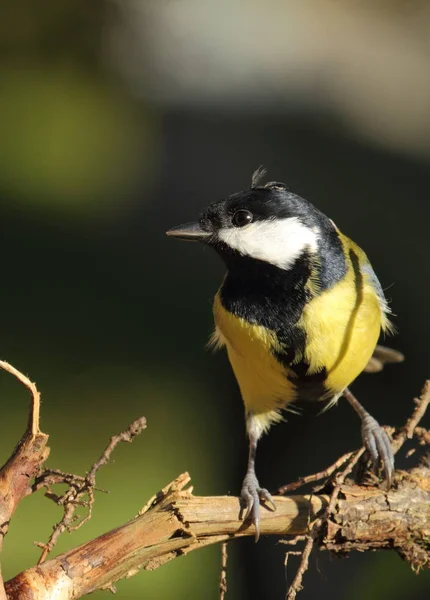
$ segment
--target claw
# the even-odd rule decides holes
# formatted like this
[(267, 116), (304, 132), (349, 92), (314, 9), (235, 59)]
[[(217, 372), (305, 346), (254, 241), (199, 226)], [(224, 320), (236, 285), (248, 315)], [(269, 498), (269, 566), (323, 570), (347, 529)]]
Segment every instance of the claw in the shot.
[(263, 488), (259, 490), (259, 492), (260, 500), (269, 505), (272, 511), (275, 512), (276, 510), (276, 505), (271, 495), (266, 489)]
[(390, 440), (386, 432), (370, 414), (366, 413), (362, 420), (362, 436), (363, 442), (370, 455), (371, 460), (375, 469), (380, 463), (384, 470), (386, 478), (387, 490), (391, 488), (394, 469), (394, 456)]
[(276, 510), (276, 506), (271, 495), (267, 489), (261, 488), (257, 479), (254, 473), (248, 473), (244, 480), (241, 492), (241, 503), (242, 509), (246, 509), (244, 520), (250, 519), (255, 528), (255, 542), (259, 541), (260, 533), (260, 502), (268, 503), (274, 512)]

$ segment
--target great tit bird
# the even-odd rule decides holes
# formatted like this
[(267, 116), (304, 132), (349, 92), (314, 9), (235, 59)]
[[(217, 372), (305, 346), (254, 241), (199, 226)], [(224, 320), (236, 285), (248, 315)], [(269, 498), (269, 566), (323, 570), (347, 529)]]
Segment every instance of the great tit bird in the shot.
[(170, 229), (166, 234), (180, 239), (201, 242), (213, 248), (225, 262), (227, 273), (214, 299), (213, 310), (215, 325), (211, 343), (218, 348), (225, 347), (243, 398), (249, 442), (248, 466), (241, 492), (242, 505), (255, 527), (257, 540), (259, 535), (260, 501), (276, 506), (269, 492), (260, 486), (254, 469), (258, 439), (274, 424), (282, 420), (282, 411), (301, 401), (319, 401), (332, 406), (343, 394), (361, 418), (363, 442), (373, 463), (382, 465), (390, 487), (394, 468), (394, 459), (390, 441), (386, 433), (347, 388), (369, 363), (381, 331), (390, 332), (389, 309), (380, 284), (365, 253), (338, 229), (335, 223), (306, 200), (291, 192), (285, 184), (276, 182), (261, 184), (262, 171), (253, 174), (251, 188), (210, 204), (198, 221)]

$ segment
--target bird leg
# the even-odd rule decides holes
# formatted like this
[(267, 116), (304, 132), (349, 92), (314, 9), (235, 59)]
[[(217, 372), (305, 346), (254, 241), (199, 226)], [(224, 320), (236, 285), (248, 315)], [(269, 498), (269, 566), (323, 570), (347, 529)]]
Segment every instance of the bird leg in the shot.
[(257, 435), (250, 433), (248, 466), (246, 474), (243, 483), (240, 497), (242, 510), (246, 510), (244, 520), (250, 519), (255, 527), (255, 541), (258, 541), (260, 534), (260, 501), (269, 503), (275, 512), (276, 507), (272, 497), (268, 490), (260, 487), (255, 471), (255, 462), (257, 443), (258, 439)]
[(373, 466), (376, 467), (381, 464), (385, 472), (387, 489), (390, 489), (394, 470), (394, 456), (390, 440), (385, 430), (379, 424), (364, 408), (348, 388), (344, 388), (343, 395), (361, 418), (362, 424), (361, 432), (362, 436), (362, 441), (370, 456)]

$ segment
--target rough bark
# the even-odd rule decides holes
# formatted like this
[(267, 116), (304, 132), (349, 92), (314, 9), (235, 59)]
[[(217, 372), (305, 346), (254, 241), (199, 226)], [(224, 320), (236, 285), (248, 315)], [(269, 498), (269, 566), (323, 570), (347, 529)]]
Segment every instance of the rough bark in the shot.
[(337, 509), (327, 521), (327, 529), (322, 540), (322, 547), (335, 552), (346, 552), (353, 549), (363, 551), (386, 548), (396, 550), (410, 565), (413, 570), (417, 572), (423, 568), (430, 568), (430, 470), (426, 467), (419, 467), (407, 472), (398, 472), (394, 489), (387, 493), (374, 488), (354, 485), (343, 485)]

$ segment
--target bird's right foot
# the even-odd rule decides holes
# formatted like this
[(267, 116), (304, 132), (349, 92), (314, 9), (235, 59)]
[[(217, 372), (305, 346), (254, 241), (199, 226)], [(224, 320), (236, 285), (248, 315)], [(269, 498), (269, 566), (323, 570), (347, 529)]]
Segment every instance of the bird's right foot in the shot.
[(343, 395), (348, 401), (360, 417), (362, 422), (362, 426), (361, 431), (363, 444), (369, 454), (374, 469), (376, 470), (378, 466), (382, 466), (385, 472), (387, 489), (389, 490), (392, 484), (394, 471), (394, 454), (390, 440), (386, 432), (372, 416), (368, 413), (357, 399), (348, 388), (344, 388)]
[(384, 468), (385, 473), (387, 489), (391, 488), (394, 470), (394, 456), (390, 440), (386, 432), (368, 412), (362, 419), (362, 437), (363, 443), (369, 454), (372, 464), (375, 469), (380, 465)]
[(257, 542), (260, 536), (260, 503), (262, 502), (270, 504), (273, 511), (276, 511), (276, 506), (270, 493), (265, 488), (261, 488), (255, 473), (251, 472), (246, 475), (243, 483), (240, 497), (242, 510), (246, 511), (244, 518), (244, 520), (250, 519), (255, 528), (255, 541)]

